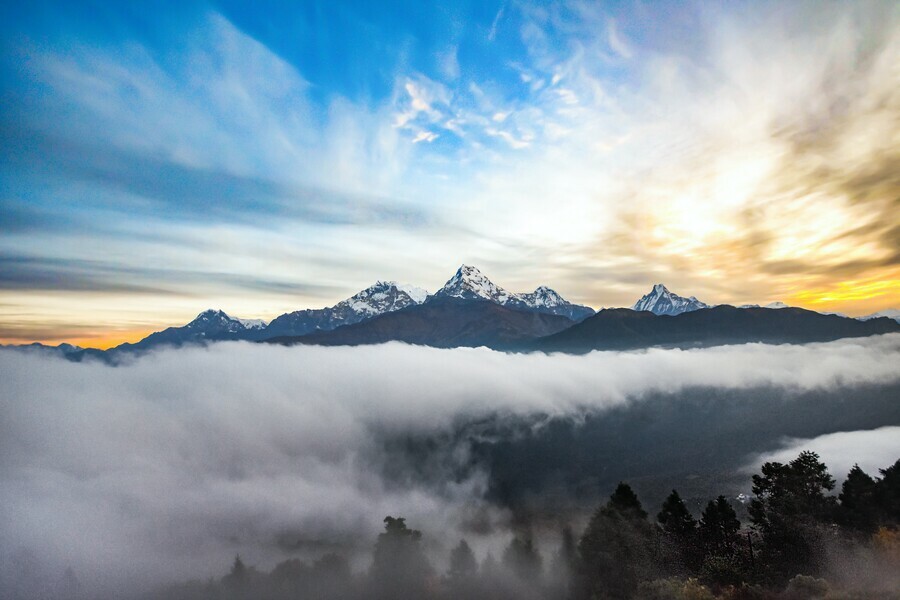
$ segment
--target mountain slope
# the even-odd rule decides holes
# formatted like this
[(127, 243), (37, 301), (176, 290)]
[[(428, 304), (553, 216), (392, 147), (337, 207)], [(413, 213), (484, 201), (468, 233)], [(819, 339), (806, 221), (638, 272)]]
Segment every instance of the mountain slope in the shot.
[(896, 321), (900, 324), (900, 309), (887, 309), (866, 316), (858, 317), (859, 320), (863, 321), (867, 321), (872, 319), (881, 318), (888, 318)]
[(863, 322), (854, 319), (822, 314), (797, 308), (774, 310), (762, 308), (735, 308), (726, 304), (708, 309), (692, 311), (673, 316), (623, 309), (604, 310), (564, 331), (536, 341), (529, 348), (547, 351), (584, 352), (595, 350), (618, 350), (644, 348), (653, 346), (676, 347), (690, 347), (757, 342), (770, 343), (804, 343), (829, 341), (847, 337), (860, 337), (900, 331), (900, 324), (886, 318), (874, 319)]
[(654, 285), (651, 291), (640, 299), (633, 305), (632, 310), (637, 311), (647, 311), (657, 315), (676, 315), (710, 307), (693, 296), (685, 298), (668, 290), (662, 283)]
[(507, 291), (495, 284), (475, 267), (467, 265), (461, 265), (455, 274), (447, 281), (443, 287), (434, 294), (434, 298), (454, 298), (466, 300), (488, 300), (501, 305), (522, 303), (516, 294)]
[(422, 289), (389, 281), (378, 281), (373, 285), (342, 301), (333, 306), (320, 309), (307, 309), (284, 314), (273, 320), (265, 330), (265, 338), (303, 335), (317, 331), (327, 331), (343, 325), (354, 324), (381, 314), (398, 310), (422, 303), (428, 294)]
[(9, 349), (13, 350), (37, 353), (53, 356), (66, 357), (83, 352), (84, 349), (78, 346), (67, 343), (61, 343), (55, 346), (34, 342), (34, 343), (14, 345), (6, 345), (0, 344), (0, 349)]
[(464, 300), (485, 300), (514, 309), (561, 316), (577, 321), (594, 314), (593, 308), (570, 303), (549, 287), (540, 286), (533, 292), (524, 294), (512, 293), (495, 284), (474, 266), (461, 265), (457, 272), (431, 297), (435, 299), (452, 298)]
[(252, 339), (262, 334), (265, 329), (265, 322), (258, 320), (245, 320), (233, 317), (220, 310), (209, 309), (199, 314), (194, 320), (183, 326), (166, 328), (160, 332), (156, 332), (133, 344), (126, 343), (112, 349), (119, 352), (124, 351), (144, 350), (163, 345), (170, 346), (178, 346), (215, 341), (241, 339)]
[(521, 342), (556, 333), (572, 325), (573, 321), (565, 317), (510, 308), (485, 299), (478, 300), (455, 297), (436, 297), (423, 304), (378, 316), (364, 322), (340, 327), (328, 332), (319, 332), (306, 335), (274, 338), (265, 341), (284, 344), (349, 345), (375, 344), (396, 341), (436, 347), (470, 347), (485, 346), (502, 349)]

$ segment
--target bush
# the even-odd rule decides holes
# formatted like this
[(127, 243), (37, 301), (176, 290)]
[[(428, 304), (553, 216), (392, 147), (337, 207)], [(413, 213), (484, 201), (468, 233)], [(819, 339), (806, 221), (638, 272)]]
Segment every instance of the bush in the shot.
[(695, 579), (691, 578), (684, 581), (674, 578), (641, 583), (635, 597), (640, 600), (715, 600), (715, 595), (705, 586)]
[(785, 592), (785, 597), (794, 600), (803, 600), (820, 598), (824, 598), (830, 593), (830, 587), (826, 580), (804, 575), (797, 575), (789, 582)]

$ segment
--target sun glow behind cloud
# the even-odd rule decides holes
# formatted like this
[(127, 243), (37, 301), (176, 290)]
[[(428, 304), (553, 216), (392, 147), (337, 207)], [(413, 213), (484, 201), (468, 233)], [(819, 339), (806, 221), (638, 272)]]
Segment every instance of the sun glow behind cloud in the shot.
[[(900, 12), (893, 3), (756, 3), (725, 8), (627, 5), (617, 8), (574, 2), (547, 7), (516, 2), (479, 11), (460, 4), (446, 35), (415, 21), (387, 22), (372, 16), (326, 69), (311, 66), (240, 12), (188, 11), (181, 26), (188, 34), (161, 43), (134, 33), (98, 43), (78, 28), (39, 47), (25, 25), (4, 43), (3, 80), (8, 84), (3, 119), (0, 339), (81, 339), (182, 323), (210, 305), (247, 317), (271, 317), (288, 310), (329, 305), (380, 278), (407, 280), (434, 290), (460, 262), (478, 263), (511, 290), (549, 284), (572, 300), (599, 306), (629, 305), (655, 281), (710, 302), (784, 302), (857, 314), (896, 306), (900, 185)], [(382, 57), (377, 41), (388, 34), (407, 50)], [(356, 82), (375, 78), (382, 84), (359, 92)], [(323, 49), (333, 41), (310, 34)]]

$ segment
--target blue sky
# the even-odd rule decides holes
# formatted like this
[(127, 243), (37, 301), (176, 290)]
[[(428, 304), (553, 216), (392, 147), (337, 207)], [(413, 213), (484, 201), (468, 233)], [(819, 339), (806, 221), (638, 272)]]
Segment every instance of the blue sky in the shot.
[(2, 38), (0, 132), (0, 337), (6, 340), (128, 338), (159, 326), (182, 322), (211, 305), (244, 317), (271, 317), (288, 310), (331, 304), (380, 278), (407, 281), (435, 290), (463, 262), (476, 264), (503, 287), (524, 291), (547, 283), (569, 299), (597, 306), (630, 304), (656, 281), (710, 302), (788, 301), (865, 313), (898, 303), (898, 73), (898, 8), (892, 3), (748, 3), (582, 2), (385, 2), (222, 3), (32, 2), (1, 8)]

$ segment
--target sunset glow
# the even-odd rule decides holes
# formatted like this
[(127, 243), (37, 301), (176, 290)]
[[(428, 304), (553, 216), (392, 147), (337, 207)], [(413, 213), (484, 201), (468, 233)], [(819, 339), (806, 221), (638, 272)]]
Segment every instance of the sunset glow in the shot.
[[(380, 279), (406, 281), (435, 291), (461, 263), (478, 265), (510, 290), (549, 285), (570, 300), (594, 306), (629, 306), (657, 282), (711, 304), (784, 303), (857, 316), (900, 305), (900, 62), (900, 16), (896, 3), (768, 3), (687, 4), (464, 2), (411, 15), (359, 5), (351, 12), (323, 3), (260, 12), (232, 3), (210, 6), (188, 2), (161, 14), (137, 14), (111, 4), (103, 10), (107, 29), (93, 27), (95, 14), (65, 2), (44, 11), (26, 6), (4, 8), (0, 250), (0, 339), (5, 343), (69, 341), (100, 348), (189, 320), (211, 306), (242, 317), (270, 319), (287, 311), (331, 305)], [(297, 28), (288, 35), (275, 34), (285, 22)]]

